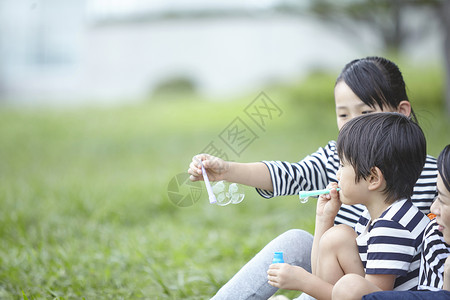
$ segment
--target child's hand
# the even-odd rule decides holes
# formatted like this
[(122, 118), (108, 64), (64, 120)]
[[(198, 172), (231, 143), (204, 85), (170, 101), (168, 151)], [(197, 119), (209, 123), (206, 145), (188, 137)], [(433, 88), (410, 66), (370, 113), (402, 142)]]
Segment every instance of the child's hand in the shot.
[(337, 183), (331, 183), (326, 187), (331, 190), (329, 194), (325, 194), (320, 196), (317, 202), (316, 216), (319, 217), (330, 218), (334, 219), (336, 216), (341, 206), (341, 203), (339, 199), (339, 192), (335, 189), (338, 187)]
[(296, 290), (303, 290), (302, 283), (303, 283), (302, 278), (304, 278), (307, 271), (302, 268), (297, 266), (293, 266), (286, 263), (279, 263), (275, 264), (271, 264), (267, 272), (268, 276), (268, 283), (273, 286), (281, 289)]
[(190, 175), (190, 181), (196, 181), (203, 180), (203, 179), (200, 161), (204, 167), (207, 172), (209, 180), (214, 181), (224, 180), (224, 176), (226, 172), (229, 168), (229, 162), (223, 160), (217, 157), (212, 156), (208, 154), (200, 154), (193, 157), (192, 161), (189, 166), (188, 172)]

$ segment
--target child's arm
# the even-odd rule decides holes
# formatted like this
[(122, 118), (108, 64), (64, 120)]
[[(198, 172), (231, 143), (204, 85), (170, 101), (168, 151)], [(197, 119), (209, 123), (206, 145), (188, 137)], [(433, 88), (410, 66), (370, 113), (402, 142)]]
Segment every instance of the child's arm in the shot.
[(381, 290), (393, 290), (395, 282), (395, 280), (397, 276), (392, 274), (375, 274), (377, 275), (366, 274), (365, 277), (366, 280), (377, 287)]
[(193, 157), (192, 161), (190, 164), (188, 172), (191, 175), (189, 180), (194, 181), (203, 180), (200, 162), (202, 163), (207, 172), (208, 176), (211, 181), (217, 181), (224, 180), (270, 191), (273, 191), (273, 185), (269, 171), (266, 165), (262, 162), (248, 163), (241, 163), (225, 161), (219, 158), (206, 154), (201, 154)]
[(337, 188), (337, 183), (332, 183), (327, 186), (328, 189), (333, 189), (330, 193), (325, 195), (321, 195), (318, 199), (316, 211), (316, 220), (314, 237), (312, 250), (311, 255), (311, 261), (312, 273), (315, 274), (319, 248), (319, 243), (322, 236), (328, 229), (334, 226), (334, 220), (339, 210), (341, 203), (339, 199), (339, 195), (335, 188)]
[(449, 290), (450, 292), (450, 255), (446, 260), (444, 265), (443, 284), (443, 289), (445, 290)]
[[(356, 274), (347, 274), (338, 281), (334, 286), (332, 292), (332, 300), (346, 300), (361, 299), (365, 295), (383, 290), (377, 285), (370, 281), (366, 278)], [(396, 275), (370, 275), (373, 276), (393, 276), (392, 283), (394, 280)], [(383, 280), (382, 278), (376, 280), (376, 281)], [(392, 289), (383, 289), (386, 290), (393, 290)]]
[(331, 299), (331, 296), (333, 285), (312, 274), (300, 267), (283, 263), (281, 264), (272, 264), (267, 272), (268, 276), (268, 283), (273, 286), (281, 289), (298, 290), (303, 292), (317, 299)]

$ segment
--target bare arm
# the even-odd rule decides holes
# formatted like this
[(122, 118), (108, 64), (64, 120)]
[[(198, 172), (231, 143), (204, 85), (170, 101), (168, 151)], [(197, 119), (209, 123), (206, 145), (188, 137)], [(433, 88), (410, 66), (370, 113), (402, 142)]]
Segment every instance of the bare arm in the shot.
[[(357, 274), (348, 274), (343, 277), (335, 284), (333, 288), (332, 295), (333, 300), (360, 300), (363, 296), (374, 292), (380, 291), (384, 290), (371, 280), (367, 279), (368, 274), (365, 278)], [(390, 288), (388, 287), (392, 285), (395, 279), (395, 275), (371, 275), (374, 276), (388, 276), (385, 278), (379, 278), (374, 280), (381, 284), (387, 290)], [(380, 282), (385, 280), (386, 279), (387, 286)], [(392, 283), (388, 283), (391, 281)]]
[(244, 163), (230, 162), (230, 167), (229, 171), (226, 175), (225, 180), (232, 182), (240, 183), (249, 186), (262, 189), (264, 190), (273, 191), (273, 186), (270, 174), (268, 168), (265, 164), (261, 162), (249, 163)]
[(373, 274), (375, 275), (366, 274), (365, 276), (365, 280), (366, 280), (371, 284), (372, 284), (381, 290), (390, 291), (388, 290), (393, 290), (395, 282), (396, 276), (397, 275), (385, 274)]
[[(311, 255), (311, 261), (312, 273), (316, 275), (320, 240), (323, 234), (329, 229), (334, 226), (334, 220), (341, 205), (338, 194), (337, 190), (332, 190), (330, 194), (320, 196), (317, 203), (316, 216), (315, 230), (312, 250)], [(337, 184), (332, 182), (327, 188), (336, 188)]]
[(334, 226), (334, 219), (332, 220), (320, 220), (320, 218), (316, 218), (316, 222), (312, 249), (311, 256), (311, 263), (312, 273), (316, 275), (319, 249), (320, 240), (323, 234), (330, 228)]
[(229, 162), (207, 154), (201, 154), (193, 157), (192, 161), (190, 164), (188, 172), (190, 175), (190, 180), (193, 181), (203, 180), (200, 162), (201, 161), (211, 181), (217, 181), (224, 180), (270, 191), (273, 191), (273, 186), (269, 170), (265, 164), (261, 162), (247, 163)]

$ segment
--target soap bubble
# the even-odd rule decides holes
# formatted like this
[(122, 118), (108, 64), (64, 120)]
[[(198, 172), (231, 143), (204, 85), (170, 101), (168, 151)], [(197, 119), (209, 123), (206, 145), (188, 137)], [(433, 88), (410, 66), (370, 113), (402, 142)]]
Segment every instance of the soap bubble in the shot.
[(230, 204), (237, 204), (243, 201), (245, 195), (242, 191), (241, 193), (239, 187), (237, 183), (232, 183), (228, 186), (228, 190), (226, 193), (226, 182), (224, 181), (220, 181), (215, 184), (212, 187), (213, 192), (216, 196), (216, 200), (217, 200), (216, 204), (220, 206), (224, 206)]
[(237, 204), (243, 201), (243, 200), (245, 196), (244, 194), (234, 194), (231, 198), (231, 203), (233, 204)]
[(224, 192), (217, 194), (216, 197), (217, 201), (216, 204), (220, 206), (224, 206), (230, 204), (231, 200), (231, 199), (228, 198)]
[(238, 187), (236, 183), (232, 183), (231, 185), (230, 183), (229, 189), (229, 193), (232, 194), (237, 193), (239, 188)]
[(305, 198), (300, 198), (300, 202), (303, 204), (307, 203), (308, 202), (308, 198), (310, 197), (303, 197)]
[(212, 190), (214, 194), (221, 194), (219, 193), (224, 192), (225, 188), (225, 183), (222, 181), (217, 182), (214, 186), (213, 184)]

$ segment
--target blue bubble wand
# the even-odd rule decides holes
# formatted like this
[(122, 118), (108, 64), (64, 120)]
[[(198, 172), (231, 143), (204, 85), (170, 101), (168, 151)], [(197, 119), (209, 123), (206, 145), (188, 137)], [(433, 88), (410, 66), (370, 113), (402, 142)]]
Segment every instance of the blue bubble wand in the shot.
[[(301, 203), (305, 203), (308, 201), (308, 197), (317, 196), (325, 194), (329, 194), (331, 190), (329, 189), (320, 189), (322, 190), (304, 191), (300, 191), (299, 193), (299, 197), (301, 201)], [(339, 189), (341, 188), (336, 188), (337, 191), (341, 190)]]

